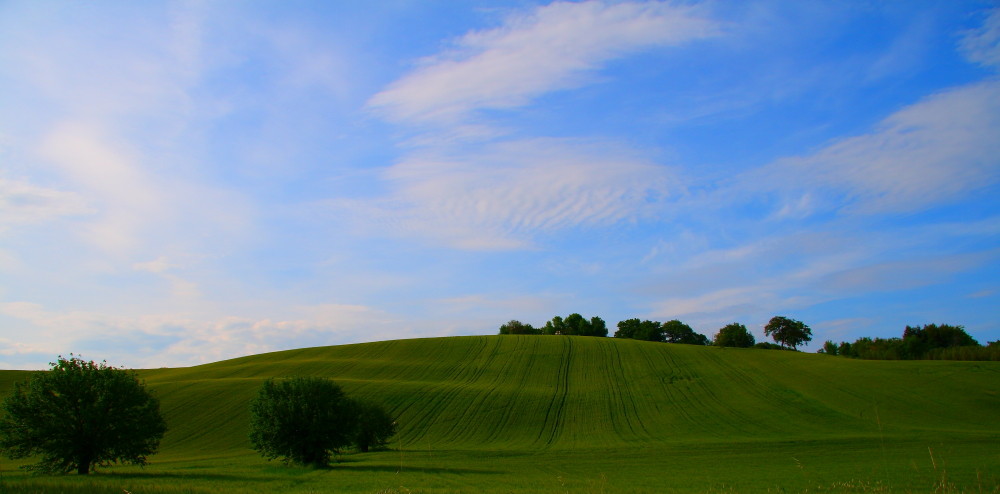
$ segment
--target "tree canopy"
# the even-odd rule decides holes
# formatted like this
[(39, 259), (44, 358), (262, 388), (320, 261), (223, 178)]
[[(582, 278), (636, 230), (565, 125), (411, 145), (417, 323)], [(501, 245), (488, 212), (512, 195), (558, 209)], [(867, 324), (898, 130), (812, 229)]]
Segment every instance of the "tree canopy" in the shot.
[(149, 393), (133, 371), (87, 361), (71, 355), (69, 360), (60, 356), (49, 371), (34, 373), (25, 383), (17, 383), (13, 392), (2, 404), (6, 415), (0, 422), (0, 448), (11, 458), (23, 458), (39, 455), (41, 460), (28, 468), (49, 472), (88, 474), (93, 466), (106, 466), (115, 462), (145, 465), (148, 456), (154, 454), (167, 427), (160, 413), (158, 400)]
[(665, 342), (665, 337), (661, 323), (657, 321), (645, 320), (641, 320), (637, 318), (620, 321), (617, 325), (618, 330), (614, 333), (614, 337), (619, 338), (626, 338), (648, 341)]
[(588, 336), (607, 337), (608, 331), (605, 321), (599, 317), (592, 317), (589, 321), (576, 312), (567, 316), (564, 320), (561, 316), (556, 316), (546, 323), (542, 330), (542, 334), (553, 335), (569, 335)]
[(358, 412), (356, 404), (345, 395), (339, 386), (330, 380), (312, 377), (298, 377), (280, 381), (270, 380), (264, 382), (257, 396), (250, 404), (250, 439), (252, 447), (268, 459), (281, 458), (284, 462), (317, 467), (327, 466), (333, 453), (351, 444), (356, 440), (358, 431)]
[(794, 349), (799, 345), (811, 341), (812, 337), (811, 328), (800, 321), (780, 316), (774, 316), (764, 328), (765, 335), (770, 336), (777, 342), (783, 346)]
[(922, 359), (975, 360), (1000, 360), (1000, 347), (982, 346), (965, 331), (964, 327), (945, 324), (928, 324), (921, 327), (913, 326), (906, 326), (901, 337), (889, 338), (877, 338), (865, 337), (859, 338), (852, 343), (842, 342), (838, 345), (829, 340), (822, 349), (823, 353), (863, 359), (896, 360)]
[(696, 332), (688, 325), (678, 320), (671, 320), (662, 324), (665, 341), (668, 343), (691, 344), (698, 345), (708, 345), (709, 341), (706, 336)]
[(499, 329), (499, 334), (503, 335), (506, 334), (518, 334), (533, 335), (542, 334), (541, 329), (532, 327), (532, 325), (523, 323), (517, 320), (511, 320), (506, 323), (502, 324)]
[(755, 342), (755, 338), (747, 329), (743, 324), (733, 322), (720, 329), (714, 338), (713, 343), (715, 346), (726, 347), (739, 347), (748, 348), (754, 346)]
[(371, 448), (384, 446), (396, 431), (396, 423), (390, 414), (382, 407), (376, 404), (364, 402), (357, 402), (357, 418), (358, 424), (355, 442), (360, 452), (368, 452)]

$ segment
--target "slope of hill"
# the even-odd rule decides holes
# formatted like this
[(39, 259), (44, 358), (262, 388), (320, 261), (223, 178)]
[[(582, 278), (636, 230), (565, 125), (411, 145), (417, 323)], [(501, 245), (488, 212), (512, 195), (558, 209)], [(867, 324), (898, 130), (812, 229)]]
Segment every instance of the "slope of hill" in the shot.
[(1000, 433), (1000, 364), (979, 362), (899, 362), (865, 361), (790, 352), (710, 348), (602, 338), (523, 336), (478, 336), (407, 340), (294, 350), (234, 359), (195, 367), (142, 371), (143, 376), (160, 398), (170, 429), (161, 447), (161, 456), (197, 457), (247, 453), (247, 404), (265, 378), (304, 375), (328, 377), (341, 384), (350, 395), (383, 403), (399, 420), (398, 442), (404, 446), (444, 450), (572, 450), (707, 441), (744, 441), (967, 434), (993, 436)]

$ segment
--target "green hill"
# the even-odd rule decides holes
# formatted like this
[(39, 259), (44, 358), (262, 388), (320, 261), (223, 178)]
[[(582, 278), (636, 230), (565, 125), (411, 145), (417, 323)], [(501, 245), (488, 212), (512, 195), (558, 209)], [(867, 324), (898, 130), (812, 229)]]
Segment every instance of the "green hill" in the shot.
[[(392, 341), (276, 352), (186, 368), (145, 370), (140, 373), (159, 398), (169, 429), (153, 462), (169, 465), (267, 465), (249, 449), (247, 405), (265, 378), (293, 376), (319, 376), (334, 379), (350, 395), (382, 403), (398, 418), (399, 432), (390, 451), (350, 459), (389, 471), (400, 455), (398, 472), (410, 461), (424, 469), (490, 471), (491, 467), (554, 479), (559, 472), (575, 472), (593, 482), (600, 475), (629, 475), (622, 487), (653, 486), (668, 474), (654, 466), (692, 464), (687, 482), (692, 486), (735, 485), (748, 478), (767, 481), (766, 460), (775, 455), (794, 476), (792, 486), (802, 483), (793, 467), (812, 458), (828, 465), (804, 481), (828, 486), (864, 475), (898, 477), (891, 470), (911, 468), (939, 481), (934, 449), (944, 448), (955, 475), (986, 475), (989, 484), (1000, 472), (1000, 364), (991, 362), (865, 361), (792, 352), (688, 346), (615, 339), (557, 336), (479, 336)], [(2, 385), (24, 377), (19, 373), (0, 373)], [(733, 478), (719, 477), (715, 472), (733, 471)], [(735, 464), (726, 469), (717, 462)], [(677, 481), (678, 470), (668, 476)]]

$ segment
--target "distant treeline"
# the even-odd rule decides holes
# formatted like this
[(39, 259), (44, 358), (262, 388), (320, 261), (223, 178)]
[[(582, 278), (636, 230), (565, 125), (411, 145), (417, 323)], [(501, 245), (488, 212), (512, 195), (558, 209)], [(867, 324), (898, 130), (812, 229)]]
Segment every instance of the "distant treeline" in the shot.
[[(966, 333), (963, 326), (929, 324), (922, 327), (906, 327), (901, 338), (859, 338), (854, 343), (826, 341), (819, 353), (863, 359), (884, 360), (983, 360), (1000, 361), (1000, 341), (995, 341), (983, 346)], [(811, 328), (800, 321), (780, 316), (772, 317), (764, 329), (764, 334), (774, 339), (775, 343), (755, 341), (753, 334), (742, 324), (734, 322), (719, 329), (711, 340), (704, 335), (696, 332), (688, 325), (676, 319), (664, 322), (633, 318), (618, 322), (614, 337), (669, 343), (751, 348), (793, 350), (812, 339)], [(575, 312), (564, 318), (557, 315), (538, 328), (517, 320), (508, 321), (500, 326), (498, 334), (607, 336), (609, 332), (606, 322), (600, 317), (586, 318)]]
[[(733, 323), (721, 328), (711, 341), (705, 335), (695, 332), (690, 326), (678, 320), (663, 322), (633, 318), (618, 322), (614, 337), (669, 343), (737, 347), (753, 347), (769, 349), (793, 349), (800, 344), (811, 340), (811, 332), (808, 326), (799, 321), (778, 316), (771, 319), (765, 329), (765, 334), (773, 337), (781, 345), (763, 342), (756, 344), (753, 336), (743, 324)], [(544, 326), (538, 328), (517, 320), (508, 321), (500, 326), (498, 334), (551, 335), (608, 336), (608, 329), (604, 320), (597, 316), (588, 319), (577, 313), (565, 317), (557, 316), (546, 322)]]
[(989, 343), (985, 346), (981, 345), (966, 332), (963, 326), (929, 324), (922, 327), (906, 326), (901, 338), (878, 338), (862, 337), (852, 343), (846, 342), (837, 343), (827, 340), (819, 351), (825, 354), (872, 360), (956, 360), (979, 361), (1000, 361), (1000, 340)]

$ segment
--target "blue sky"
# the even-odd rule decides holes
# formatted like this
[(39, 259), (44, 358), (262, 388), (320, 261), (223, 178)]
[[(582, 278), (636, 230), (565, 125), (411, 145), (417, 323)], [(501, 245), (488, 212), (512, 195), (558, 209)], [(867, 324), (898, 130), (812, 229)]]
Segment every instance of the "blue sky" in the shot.
[(762, 326), (775, 314), (801, 319), (813, 328), (812, 351), (828, 340), (899, 336), (905, 324), (960, 323), (982, 344), (1000, 337), (1000, 9), (992, 1), (872, 2), (732, 1), (682, 2), (218, 2), (7, 2), (0, 3), (0, 368), (39, 368), (69, 352), (119, 365), (146, 367), (190, 365), (273, 350), (413, 337), (490, 334), (510, 318), (539, 325), (556, 315), (601, 316), (612, 326), (624, 318), (680, 319), (710, 337), (727, 322), (742, 322), (763, 341)]

